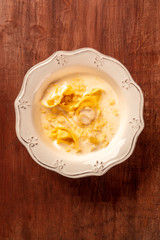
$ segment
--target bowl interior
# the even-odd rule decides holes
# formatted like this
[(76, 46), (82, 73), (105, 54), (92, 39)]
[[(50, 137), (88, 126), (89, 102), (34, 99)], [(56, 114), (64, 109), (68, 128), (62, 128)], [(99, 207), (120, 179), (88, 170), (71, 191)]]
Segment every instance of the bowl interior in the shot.
[[(100, 156), (105, 156), (106, 152), (110, 152), (114, 146), (116, 141), (118, 140), (125, 127), (125, 124), (127, 120), (127, 116), (128, 110), (124, 95), (121, 88), (120, 87), (114, 79), (104, 72), (96, 68), (80, 65), (72, 65), (74, 66), (70, 66), (64, 67), (59, 70), (55, 72), (50, 72), (49, 76), (44, 79), (42, 79), (40, 85), (35, 90), (34, 95), (34, 99), (32, 107), (32, 112), (33, 120), (36, 132), (39, 137), (49, 150), (52, 150), (53, 155), (56, 151), (56, 153), (59, 157), (63, 156), (63, 160), (64, 159), (68, 161), (75, 162), (75, 158), (78, 161), (85, 161), (91, 159), (99, 159)], [(83, 73), (91, 74), (100, 77), (106, 81), (112, 88), (115, 93), (120, 104), (120, 122), (119, 127), (116, 133), (108, 146), (104, 149), (103, 149), (93, 152), (85, 154), (76, 154), (68, 153), (57, 145), (57, 147), (54, 145), (52, 143), (44, 134), (40, 123), (40, 101), (43, 95), (45, 90), (48, 86), (49, 84), (58, 80), (64, 77), (72, 75), (78, 73), (80, 74)]]

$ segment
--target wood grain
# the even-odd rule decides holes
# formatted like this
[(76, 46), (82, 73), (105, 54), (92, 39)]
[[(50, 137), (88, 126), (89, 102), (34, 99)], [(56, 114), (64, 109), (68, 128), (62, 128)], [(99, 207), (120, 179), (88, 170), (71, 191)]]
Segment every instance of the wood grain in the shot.
[[(1, 159), (0, 176), (0, 239), (5, 240), (105, 240), (160, 240), (160, 234), (160, 95), (160, 0), (46, 0), (0, 0), (0, 123), (1, 127), (0, 138), (1, 145), (0, 152)], [(66, 178), (42, 168), (33, 161), (26, 150), (17, 139), (15, 132), (15, 116), (13, 104), (21, 86), (24, 75), (31, 66), (45, 59), (58, 50), (72, 50), (83, 47), (92, 47), (121, 61), (128, 69), (135, 80), (141, 87), (144, 93), (145, 101), (144, 113), (145, 121), (145, 128), (139, 139), (133, 154), (127, 161), (111, 169), (108, 173), (101, 177), (89, 177), (75, 180)]]

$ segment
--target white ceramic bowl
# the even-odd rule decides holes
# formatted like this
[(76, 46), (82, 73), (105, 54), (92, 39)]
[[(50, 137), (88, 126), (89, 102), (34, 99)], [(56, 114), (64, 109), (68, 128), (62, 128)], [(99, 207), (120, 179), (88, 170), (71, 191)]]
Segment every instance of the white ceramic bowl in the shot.
[[(76, 178), (95, 175), (99, 176), (104, 174), (112, 167), (126, 160), (132, 154), (138, 137), (144, 127), (143, 114), (143, 95), (141, 89), (133, 80), (127, 69), (118, 61), (111, 57), (106, 56), (91, 48), (83, 48), (72, 51), (58, 51), (44, 61), (39, 63), (31, 68), (27, 73), (24, 78), (21, 90), (15, 101), (16, 121), (16, 130), (17, 136), (21, 142), (27, 149), (33, 159), (40, 165), (68, 177)], [(120, 125), (119, 129), (110, 143), (106, 148), (98, 151), (83, 155), (77, 155), (58, 150), (47, 144), (42, 135), (37, 121), (35, 120), (36, 104), (40, 99), (45, 88), (50, 82), (48, 76), (54, 73), (55, 77), (59, 77), (78, 72), (90, 72), (93, 74), (97, 74), (105, 79), (107, 75), (106, 81), (112, 86), (116, 93), (121, 104)]]

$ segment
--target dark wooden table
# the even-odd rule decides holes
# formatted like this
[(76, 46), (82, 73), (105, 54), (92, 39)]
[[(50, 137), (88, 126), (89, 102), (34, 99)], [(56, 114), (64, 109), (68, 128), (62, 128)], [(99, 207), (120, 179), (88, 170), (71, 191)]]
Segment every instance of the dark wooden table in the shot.
[[(32, 0), (0, 0), (0, 123), (1, 127), (0, 138), (0, 226), (0, 240), (110, 240), (160, 240), (160, 234), (160, 0)], [(20, 89), (24, 75), (31, 66), (45, 59), (58, 50), (71, 50), (82, 47), (92, 47), (121, 61), (129, 70), (134, 79), (141, 87), (144, 93), (145, 101), (144, 115), (145, 121), (145, 128), (138, 141), (133, 155), (124, 163), (114, 167), (102, 177), (89, 177), (75, 180), (63, 177), (39, 166), (32, 160), (27, 151), (18, 140), (15, 133), (15, 116), (13, 103)]]

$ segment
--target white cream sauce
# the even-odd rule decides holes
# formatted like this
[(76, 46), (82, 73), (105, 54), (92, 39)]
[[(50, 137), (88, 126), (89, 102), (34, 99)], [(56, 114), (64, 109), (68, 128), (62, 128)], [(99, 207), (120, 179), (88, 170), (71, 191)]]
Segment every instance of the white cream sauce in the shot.
[[(102, 92), (102, 98), (100, 102), (100, 107), (102, 115), (105, 117), (108, 123), (105, 127), (105, 133), (109, 142), (111, 141), (115, 134), (119, 126), (120, 118), (120, 112), (119, 102), (115, 92), (109, 84), (104, 79), (100, 78), (100, 77), (85, 73), (84, 74), (80, 73), (82, 74), (76, 74), (65, 77), (53, 83), (54, 84), (64, 84), (64, 87), (72, 81), (77, 78), (78, 78), (82, 79), (87, 88), (85, 92), (90, 91), (95, 88), (99, 88), (104, 90), (104, 92)], [(83, 109), (85, 110), (81, 110), (80, 115), (81, 120), (85, 125), (90, 124), (90, 123), (95, 117), (95, 113), (91, 110)], [(91, 144), (84, 141), (83, 141), (79, 143), (82, 149), (82, 153), (86, 153), (91, 151)], [(40, 116), (41, 121), (41, 125), (43, 125), (47, 123), (46, 119), (43, 113), (41, 113)], [(52, 89), (54, 88), (53, 86), (49, 86), (48, 91), (47, 89), (47, 94), (50, 94)], [(56, 147), (57, 145), (56, 141), (55, 140), (54, 143)], [(45, 110), (50, 112), (50, 109)], [(94, 149), (97, 150), (99, 149)]]

